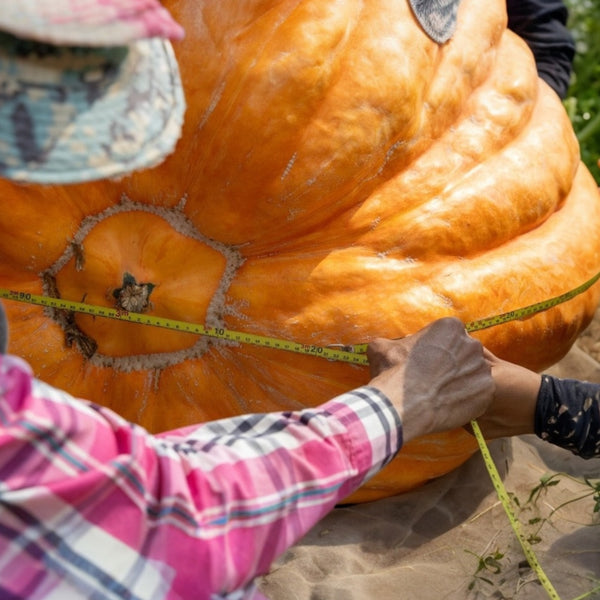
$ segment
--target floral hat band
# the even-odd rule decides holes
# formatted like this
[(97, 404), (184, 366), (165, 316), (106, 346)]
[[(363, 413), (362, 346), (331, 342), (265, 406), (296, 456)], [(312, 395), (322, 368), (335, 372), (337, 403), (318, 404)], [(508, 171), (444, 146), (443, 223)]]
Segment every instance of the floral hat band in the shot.
[(181, 133), (185, 103), (177, 64), (168, 38), (181, 38), (184, 32), (156, 0), (0, 0), (0, 177), (38, 183), (72, 183), (125, 175), (131, 171), (156, 165), (172, 152)]
[(1, 0), (0, 5), (0, 30), (11, 33), (16, 36), (61, 45), (86, 45), (103, 46), (122, 45), (136, 40), (153, 37), (176, 39), (183, 37), (183, 29), (172, 18), (166, 9), (156, 0)]
[(409, 3), (416, 19), (426, 34), (435, 42), (442, 44), (448, 41), (453, 35), (456, 29), (457, 16), (460, 0), (409, 0)]

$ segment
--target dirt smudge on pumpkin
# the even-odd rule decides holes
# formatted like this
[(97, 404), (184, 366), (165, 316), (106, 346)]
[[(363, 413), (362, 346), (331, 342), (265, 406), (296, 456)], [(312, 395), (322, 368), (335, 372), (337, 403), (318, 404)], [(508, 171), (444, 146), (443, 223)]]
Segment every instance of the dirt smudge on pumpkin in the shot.
[[(64, 332), (65, 347), (71, 348), (75, 343), (83, 356), (88, 360), (92, 358), (96, 352), (97, 346), (95, 340), (80, 330), (75, 321), (75, 312), (68, 310), (49, 307), (45, 309), (52, 319), (60, 325)], [(42, 275), (44, 294), (50, 297), (60, 299), (61, 297), (57, 287), (55, 278), (50, 273), (46, 272)]]

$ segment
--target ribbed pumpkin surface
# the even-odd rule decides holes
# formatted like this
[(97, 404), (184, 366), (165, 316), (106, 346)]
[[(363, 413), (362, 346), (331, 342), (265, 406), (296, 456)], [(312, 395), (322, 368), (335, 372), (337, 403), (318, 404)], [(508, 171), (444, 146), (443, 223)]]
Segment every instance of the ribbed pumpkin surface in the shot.
[[(527, 46), (507, 29), (504, 0), (463, 0), (455, 37), (442, 47), (430, 41), (418, 26), (405, 0), (169, 1), (163, 3), (186, 28), (187, 36), (177, 47), (188, 106), (185, 129), (175, 153), (162, 166), (119, 181), (60, 187), (18, 186), (0, 182), (5, 209), (0, 217), (0, 286), (108, 306), (138, 307), (151, 314), (321, 345), (365, 342), (375, 336), (405, 336), (441, 316), (454, 315), (467, 322), (541, 301), (580, 285), (600, 270), (600, 198), (595, 182), (580, 162), (577, 142), (559, 99), (538, 77)], [(41, 379), (103, 404), (155, 431), (244, 412), (295, 409), (317, 404), (369, 380), (367, 369), (285, 352), (231, 344), (144, 326), (6, 303), (11, 323), (11, 351), (28, 359)], [(532, 318), (489, 329), (476, 335), (497, 354), (538, 370), (562, 357), (592, 316), (600, 294), (599, 285), (575, 299)], [(477, 448), (472, 437), (461, 429), (408, 443), (397, 460), (351, 499), (361, 501), (406, 490), (459, 466)]]

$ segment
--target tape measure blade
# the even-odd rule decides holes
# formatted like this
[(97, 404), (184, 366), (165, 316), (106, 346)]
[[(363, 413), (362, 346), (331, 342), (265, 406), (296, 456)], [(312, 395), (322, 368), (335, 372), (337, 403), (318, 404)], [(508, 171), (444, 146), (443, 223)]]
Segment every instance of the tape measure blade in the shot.
[[(248, 334), (220, 328), (206, 328), (201, 325), (135, 313), (43, 296), (0, 288), (0, 297), (12, 300), (70, 311), (79, 312), (142, 324), (150, 325), (232, 341), (305, 354), (362, 365), (368, 364), (366, 357), (367, 344), (357, 344), (348, 351), (333, 353), (328, 347), (307, 345), (258, 335)], [(523, 319), (564, 302), (585, 291), (600, 279), (600, 272), (583, 284), (557, 297), (498, 315), (491, 317), (469, 322), (464, 326), (469, 333), (488, 328), (514, 320)]]
[(509, 520), (511, 526), (520, 544), (528, 563), (538, 578), (538, 579), (548, 595), (553, 600), (561, 600), (550, 580), (544, 571), (522, 530), (521, 525), (512, 508), (511, 501), (490, 453), (478, 423), (475, 421), (471, 421), (471, 425), (481, 453), (485, 465), (497, 495)]

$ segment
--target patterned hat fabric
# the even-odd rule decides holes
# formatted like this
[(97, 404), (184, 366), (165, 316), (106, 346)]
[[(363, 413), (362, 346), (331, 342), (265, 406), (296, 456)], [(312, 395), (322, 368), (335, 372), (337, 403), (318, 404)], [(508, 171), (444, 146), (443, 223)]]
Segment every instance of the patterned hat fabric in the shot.
[(426, 34), (434, 41), (441, 44), (447, 42), (453, 35), (456, 29), (457, 15), (460, 0), (409, 0), (412, 11), (420, 25)]
[[(183, 30), (163, 11), (127, 11), (128, 8), (156, 6), (156, 2), (143, 0), (0, 0), (0, 30), (11, 22), (10, 32), (0, 32), (0, 177), (35, 183), (72, 183), (123, 176), (132, 171), (156, 165), (172, 152), (181, 133), (185, 104), (178, 66), (170, 43), (165, 37), (181, 37)], [(56, 37), (63, 30), (58, 21), (46, 30), (46, 41), (52, 36), (52, 43), (41, 42), (38, 25), (57, 12), (43, 12), (51, 5), (70, 7), (69, 26), (64, 29), (64, 40)], [(87, 45), (79, 44), (74, 32), (77, 21), (81, 24), (80, 37), (87, 26)], [(20, 13), (20, 27), (15, 26), (15, 5), (29, 9)], [(106, 45), (106, 27), (113, 28), (115, 34), (110, 45)]]
[(156, 0), (0, 0), (0, 30), (29, 39), (62, 45), (86, 45), (107, 46), (122, 45), (138, 39), (157, 37), (172, 39), (179, 39), (184, 36), (182, 27), (174, 21), (166, 9)]

